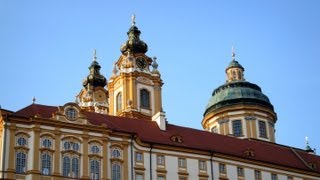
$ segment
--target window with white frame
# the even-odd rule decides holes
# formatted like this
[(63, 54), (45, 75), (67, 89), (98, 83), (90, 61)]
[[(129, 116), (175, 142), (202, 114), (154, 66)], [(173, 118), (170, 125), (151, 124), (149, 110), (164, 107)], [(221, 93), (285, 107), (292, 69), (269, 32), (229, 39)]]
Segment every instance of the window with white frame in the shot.
[(277, 179), (277, 174), (272, 173), (271, 176), (271, 180), (277, 180), (278, 178)]
[(180, 168), (184, 168), (184, 170), (187, 166), (187, 163), (185, 158), (178, 158), (178, 167)]
[(165, 156), (163, 155), (157, 155), (157, 165), (162, 166), (166, 165), (165, 164)]
[(142, 163), (143, 161), (143, 154), (140, 152), (136, 152), (135, 155), (135, 159), (136, 163)]
[(237, 167), (237, 176), (240, 177), (244, 177), (244, 169), (241, 167)]
[(42, 137), (44, 138), (40, 138), (42, 139), (41, 146), (41, 147), (51, 149), (52, 147), (52, 143), (53, 145), (52, 140), (52, 139), (48, 137)]
[(219, 172), (222, 174), (226, 174), (226, 165), (222, 163), (219, 163)]
[(263, 138), (267, 138), (267, 134), (266, 123), (265, 121), (260, 121), (258, 122), (259, 130), (259, 136)]
[(17, 144), (16, 142), (17, 146), (26, 147), (27, 147), (27, 137), (23, 136), (18, 136), (17, 139)]
[(95, 159), (91, 159), (90, 162), (90, 179), (93, 180), (100, 180), (100, 160)]
[(79, 156), (69, 155), (70, 154), (65, 154), (62, 158), (62, 166), (63, 174), (61, 174), (65, 177), (79, 178), (79, 172), (80, 160)]
[(148, 90), (144, 89), (143, 89), (141, 90), (140, 91), (140, 98), (141, 108), (149, 109), (150, 107), (150, 97), (149, 93), (150, 94)]
[(92, 144), (90, 148), (90, 153), (93, 154), (100, 154), (100, 149), (99, 145), (95, 144)]
[(254, 171), (255, 175), (255, 180), (261, 180), (261, 171), (257, 170)]
[(233, 134), (235, 137), (239, 137), (243, 135), (242, 124), (241, 120), (234, 120), (233, 122), (232, 120)]
[(113, 162), (111, 165), (111, 180), (121, 180), (121, 176), (122, 178), (121, 173), (122, 173), (121, 170), (121, 164), (118, 162)]
[(41, 159), (41, 174), (46, 175), (51, 175), (52, 159), (52, 155), (48, 152), (44, 152), (43, 154), (42, 152)]
[(71, 141), (64, 141), (63, 144), (63, 150), (71, 150), (77, 152), (81, 151), (80, 150), (80, 143)]
[(26, 172), (26, 166), (27, 154), (24, 152), (18, 152), (20, 151), (16, 152), (16, 173), (21, 174), (25, 174)]
[(75, 120), (78, 116), (78, 114), (77, 110), (73, 107), (69, 107), (65, 110), (65, 114), (67, 118), (67, 119), (71, 120)]
[(15, 161), (16, 173), (21, 174), (25, 174), (27, 170), (27, 158), (29, 149), (28, 146), (28, 139), (29, 135), (25, 133), (21, 133), (21, 132), (16, 134), (15, 143)]
[(122, 157), (120, 149), (116, 148), (112, 150), (111, 153), (111, 158), (121, 159)]
[(199, 160), (199, 170), (202, 171), (206, 171), (207, 167), (207, 164), (205, 160)]

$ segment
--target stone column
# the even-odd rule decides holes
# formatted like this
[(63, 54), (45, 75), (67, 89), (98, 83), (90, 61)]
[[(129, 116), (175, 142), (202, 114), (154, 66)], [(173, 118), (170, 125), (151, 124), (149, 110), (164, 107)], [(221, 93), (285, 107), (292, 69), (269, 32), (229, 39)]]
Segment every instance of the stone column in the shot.
[(87, 179), (91, 178), (89, 176), (89, 166), (88, 149), (88, 142), (89, 136), (87, 132), (84, 132), (83, 136), (82, 134), (83, 142), (83, 169), (82, 167), (83, 171), (83, 174), (82, 179)]
[(40, 179), (40, 166), (39, 161), (40, 163), (39, 157), (40, 159), (40, 153), (39, 149), (40, 145), (40, 125), (38, 125), (36, 124), (33, 128), (34, 135), (33, 138), (33, 147), (30, 147), (30, 151), (33, 151), (33, 166), (29, 172), (31, 176), (30, 177), (31, 179), (36, 180)]
[(10, 179), (15, 179), (14, 177), (15, 169), (14, 165), (15, 159), (15, 152), (14, 148), (15, 144), (15, 136), (16, 128), (15, 124), (10, 124), (8, 128), (9, 132), (9, 139), (10, 139), (8, 143), (6, 144), (9, 144), (9, 150), (5, 156), (8, 158), (7, 178)]
[(61, 133), (59, 129), (57, 129), (54, 131), (55, 137), (54, 148), (55, 152), (54, 150), (53, 162), (52, 160), (54, 166), (53, 167), (53, 176), (54, 176), (53, 180), (59, 180), (61, 175), (60, 171), (61, 157), (61, 139)]
[(125, 178), (122, 178), (128, 180), (129, 178), (129, 166), (128, 162), (129, 164), (128, 148), (129, 143), (127, 142), (123, 142), (123, 163), (124, 161), (123, 166), (123, 174), (124, 172), (123, 177)]
[(102, 180), (107, 180), (108, 178), (108, 152), (109, 154), (108, 145), (108, 139), (107, 135), (103, 135), (102, 141), (103, 145), (102, 150), (102, 158), (103, 156), (102, 161), (103, 163), (101, 167), (102, 175)]

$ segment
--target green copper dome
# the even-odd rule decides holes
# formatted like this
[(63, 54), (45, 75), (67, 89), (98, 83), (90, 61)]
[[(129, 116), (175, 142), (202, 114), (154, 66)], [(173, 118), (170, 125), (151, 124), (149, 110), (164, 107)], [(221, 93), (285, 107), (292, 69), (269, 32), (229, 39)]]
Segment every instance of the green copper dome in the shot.
[(229, 64), (227, 68), (226, 67), (226, 71), (231, 68), (239, 68), (243, 70), (244, 70), (244, 69), (241, 64), (237, 61), (236, 60), (232, 60)]
[(246, 104), (247, 105), (254, 105), (263, 106), (273, 111), (273, 106), (270, 102), (268, 97), (262, 93), (261, 89), (258, 85), (242, 80), (244, 81), (234, 81), (226, 83), (222, 85), (214, 90), (205, 111), (204, 115), (216, 110), (222, 108), (229, 106), (242, 104), (242, 105)]

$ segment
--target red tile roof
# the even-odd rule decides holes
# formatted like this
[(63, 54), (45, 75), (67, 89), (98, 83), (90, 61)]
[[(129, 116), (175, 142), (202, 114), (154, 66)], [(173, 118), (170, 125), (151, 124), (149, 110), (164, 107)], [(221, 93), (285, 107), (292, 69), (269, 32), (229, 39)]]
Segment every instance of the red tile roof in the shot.
[[(111, 131), (123, 132), (137, 135), (140, 140), (146, 143), (173, 146), (205, 151), (233, 156), (241, 158), (254, 160), (267, 163), (309, 171), (313, 172), (320, 173), (320, 156), (309, 154), (303, 150), (273, 143), (250, 139), (242, 139), (211, 133), (206, 131), (200, 130), (168, 124), (165, 131), (160, 130), (155, 122), (145, 120), (122, 117), (111, 116), (88, 112), (84, 112), (88, 120), (91, 124), (101, 126), (104, 122)], [(33, 104), (14, 113), (13, 116), (18, 116), (28, 118), (37, 115), (44, 118), (51, 118), (53, 113), (58, 112), (58, 107)], [(172, 142), (171, 137), (178, 134), (182, 139), (182, 143)], [(317, 169), (313, 170), (306, 166), (310, 163), (313, 163)], [(248, 151), (253, 151), (253, 156), (248, 156), (245, 152)]]

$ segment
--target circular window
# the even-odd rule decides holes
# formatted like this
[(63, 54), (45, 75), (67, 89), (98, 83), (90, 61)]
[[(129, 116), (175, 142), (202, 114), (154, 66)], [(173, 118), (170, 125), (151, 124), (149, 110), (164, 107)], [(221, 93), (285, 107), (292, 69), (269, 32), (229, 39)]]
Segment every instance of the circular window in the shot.
[(75, 120), (77, 117), (77, 110), (74, 108), (67, 108), (65, 113), (66, 117), (70, 120)]

